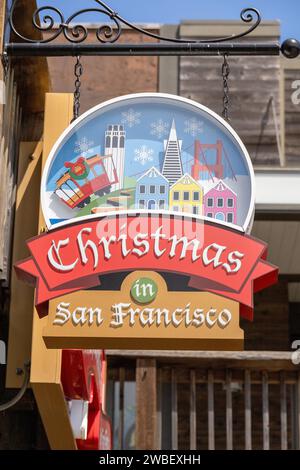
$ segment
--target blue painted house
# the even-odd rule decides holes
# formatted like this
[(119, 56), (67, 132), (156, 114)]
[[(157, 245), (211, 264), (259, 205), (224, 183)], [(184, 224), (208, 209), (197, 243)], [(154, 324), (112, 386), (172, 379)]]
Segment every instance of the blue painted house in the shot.
[(154, 167), (152, 167), (143, 175), (137, 180), (135, 199), (135, 206), (137, 209), (160, 210), (168, 210), (169, 194), (169, 183), (167, 179)]

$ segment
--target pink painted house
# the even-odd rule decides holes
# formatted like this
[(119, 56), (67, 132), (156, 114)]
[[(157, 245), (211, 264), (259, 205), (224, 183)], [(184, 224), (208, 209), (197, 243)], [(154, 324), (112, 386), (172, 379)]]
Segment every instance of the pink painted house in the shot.
[(237, 224), (237, 196), (235, 192), (225, 183), (219, 179), (219, 182), (209, 190), (207, 192), (204, 196), (204, 212), (205, 216), (230, 223)]

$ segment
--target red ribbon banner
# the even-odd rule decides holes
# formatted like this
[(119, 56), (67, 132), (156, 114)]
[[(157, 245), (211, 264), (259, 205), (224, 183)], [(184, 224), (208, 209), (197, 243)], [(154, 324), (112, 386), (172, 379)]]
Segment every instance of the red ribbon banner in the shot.
[(27, 243), (31, 257), (16, 264), (15, 268), (19, 278), (36, 285), (36, 306), (40, 315), (47, 313), (46, 308), (49, 300), (70, 292), (93, 287), (100, 284), (102, 275), (124, 271), (147, 270), (178, 273), (190, 277), (189, 285), (199, 290), (209, 291), (242, 303), (241, 315), (249, 319), (253, 317), (253, 293), (276, 282), (279, 269), (265, 261), (266, 253), (266, 244), (244, 234), (216, 224), (181, 216), (170, 216), (155, 214), (147, 215), (120, 215), (82, 221), (61, 227), (31, 239)]

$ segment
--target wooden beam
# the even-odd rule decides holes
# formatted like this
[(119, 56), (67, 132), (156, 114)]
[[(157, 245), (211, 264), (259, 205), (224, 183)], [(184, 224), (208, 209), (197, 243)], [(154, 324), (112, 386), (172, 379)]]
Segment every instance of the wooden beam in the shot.
[(226, 373), (226, 446), (227, 450), (232, 450), (233, 448), (233, 439), (232, 418), (232, 391), (231, 387), (232, 379), (232, 375), (231, 370), (227, 370)]
[(270, 448), (270, 434), (269, 429), (270, 425), (269, 410), (269, 392), (268, 375), (267, 371), (263, 371), (262, 374), (262, 402), (263, 424), (263, 449), (265, 450), (269, 450)]
[[(14, 263), (29, 256), (28, 250), (26, 246), (26, 240), (38, 234), (39, 196), (40, 192), (42, 143), (28, 142), (21, 143), (19, 155), (18, 177), (17, 188), (13, 243), (13, 255), (12, 262)], [(11, 296), (9, 320), (8, 357), (7, 364), (6, 387), (11, 388), (21, 387), (23, 377), (16, 375), (16, 368), (23, 368), (25, 361), (29, 360), (31, 353), (32, 315), (34, 304), (34, 291), (32, 287), (17, 279), (15, 272), (12, 269), (11, 288)]]
[(252, 421), (251, 398), (251, 373), (249, 370), (245, 370), (245, 376), (244, 380), (245, 382), (244, 389), (245, 399), (244, 397), (245, 409), (245, 449), (247, 450), (251, 450), (252, 448)]
[(119, 372), (119, 415), (118, 436), (118, 447), (121, 451), (124, 447), (124, 397), (125, 375), (125, 371), (124, 367), (120, 367)]
[[(39, 318), (37, 311), (34, 309), (33, 322), (31, 364), (31, 382), (34, 393), (51, 449), (58, 450), (62, 449), (69, 450), (77, 449), (73, 435), (65, 399), (61, 383), (61, 350), (48, 350), (44, 344), (42, 333), (47, 323), (47, 317)], [(50, 151), (55, 142), (71, 121), (73, 106), (73, 95), (69, 94), (47, 94), (45, 105), (44, 134), (42, 162), (42, 168), (44, 166)], [(39, 220), (39, 230), (46, 226), (40, 209)]]
[[(121, 357), (118, 365), (110, 362), (109, 373), (110, 380), (118, 380), (119, 374), (118, 370), (121, 365), (126, 366), (126, 380), (135, 380), (135, 365), (130, 361), (125, 362)], [(177, 379), (177, 383), (190, 385), (190, 375), (189, 371), (190, 365), (188, 362), (185, 366), (178, 365), (176, 369)], [(207, 364), (201, 364), (201, 368), (197, 368), (196, 373), (196, 384), (207, 384), (207, 368), (211, 367), (210, 363)], [(245, 380), (245, 370), (242, 365), (241, 368), (237, 367), (232, 369), (232, 381), (243, 385)], [(214, 369), (214, 383), (223, 385), (226, 379), (225, 374), (225, 369), (218, 365), (218, 369)], [(251, 384), (262, 384), (261, 370), (265, 368), (263, 362), (261, 369), (248, 369), (251, 374)], [(288, 385), (295, 385), (297, 382), (297, 377), (298, 371), (290, 371), (288, 369), (285, 373), (285, 383)], [(276, 371), (268, 371), (268, 381), (269, 385), (280, 385), (280, 373)], [(174, 362), (170, 362), (169, 365), (165, 364), (162, 368), (162, 378), (164, 382), (171, 382), (171, 371), (170, 366), (173, 366)]]
[[(3, 0), (0, 4), (0, 50), (3, 51), (4, 32), (6, 16), (6, 8), (7, 4), (6, 0)], [(3, 104), (5, 103), (0, 102), (0, 129), (2, 128), (3, 118)], [(1, 86), (3, 83), (4, 77), (3, 68), (1, 65), (0, 70), (0, 76)], [(4, 94), (4, 89), (2, 95), (3, 96)], [(1, 97), (1, 93), (0, 91), (0, 95)]]
[(158, 367), (157, 372), (157, 449), (160, 450), (162, 449), (162, 407), (163, 385), (163, 378), (162, 369)]
[(171, 434), (172, 446), (172, 450), (177, 450), (178, 448), (178, 407), (177, 384), (177, 377), (176, 370), (172, 368), (171, 375)]
[(281, 450), (287, 450), (287, 402), (286, 389), (285, 376), (283, 370), (280, 375), (280, 406), (281, 428)]
[(190, 373), (190, 450), (196, 450), (197, 448), (197, 428), (196, 423), (197, 425), (196, 404), (196, 377), (195, 370), (191, 370)]
[(115, 356), (118, 361), (122, 358), (127, 359), (131, 358), (135, 360), (136, 357), (145, 358), (155, 358), (161, 363), (166, 363), (185, 364), (188, 362), (190, 366), (195, 364), (198, 368), (201, 364), (214, 364), (214, 368), (219, 365), (223, 368), (247, 368), (260, 369), (264, 368), (269, 371), (292, 370), (298, 370), (298, 366), (292, 364), (290, 357), (290, 353), (286, 351), (195, 351), (157, 350), (123, 350), (117, 349), (111, 350), (107, 349), (106, 354), (111, 362)]
[(214, 373), (212, 369), (208, 369), (208, 379), (207, 383), (208, 391), (208, 449), (210, 450), (214, 450), (215, 448), (215, 424), (214, 401)]
[(153, 359), (141, 359), (137, 358), (136, 365), (136, 407), (137, 411), (136, 422), (136, 449), (143, 450), (154, 450), (158, 449), (157, 436), (157, 391), (156, 387), (157, 383), (157, 374), (156, 361)]

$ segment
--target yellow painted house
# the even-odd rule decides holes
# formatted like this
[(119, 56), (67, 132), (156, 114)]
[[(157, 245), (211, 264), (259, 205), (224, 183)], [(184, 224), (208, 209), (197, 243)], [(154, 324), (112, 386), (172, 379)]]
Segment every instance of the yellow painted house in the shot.
[(169, 206), (170, 210), (182, 212), (187, 212), (192, 214), (201, 215), (203, 212), (203, 189), (201, 185), (196, 181), (188, 174), (186, 173), (179, 179), (170, 187), (169, 200)]

